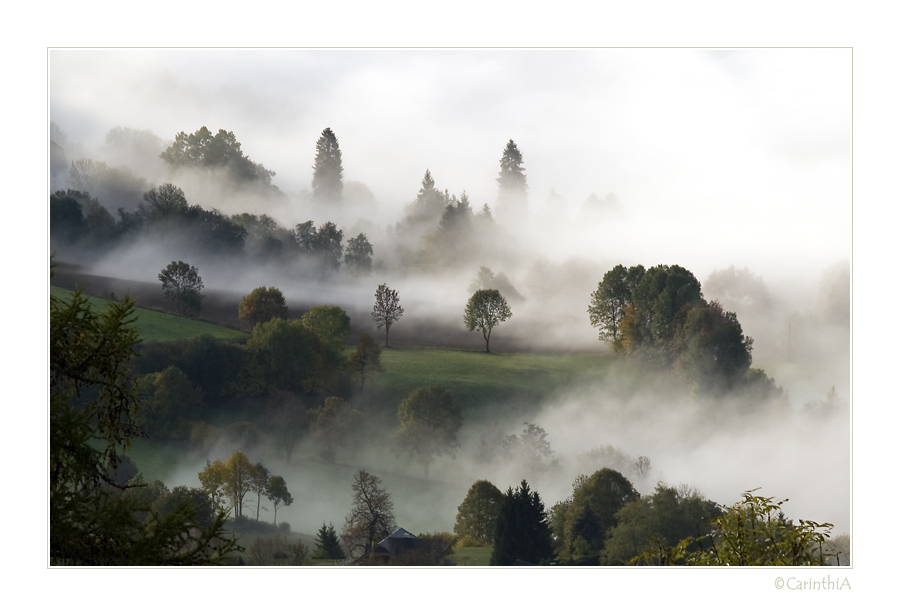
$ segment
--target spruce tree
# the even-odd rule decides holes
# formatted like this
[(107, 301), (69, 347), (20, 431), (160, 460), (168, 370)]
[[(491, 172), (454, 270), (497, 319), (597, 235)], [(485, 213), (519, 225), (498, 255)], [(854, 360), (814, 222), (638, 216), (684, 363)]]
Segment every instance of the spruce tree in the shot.
[(325, 128), (316, 144), (316, 156), (312, 184), (314, 201), (321, 203), (337, 203), (341, 201), (343, 188), (342, 177), (343, 170), (342, 163), (342, 156), (337, 138), (330, 128)]
[(531, 490), (524, 479), (517, 489), (508, 488), (497, 522), (494, 538), (494, 549), (490, 560), (490, 565), (508, 566), (519, 560), (534, 564), (547, 564), (554, 556), (551, 531), (544, 505), (538, 493)]
[(500, 172), (497, 179), (498, 185), (498, 194), (497, 209), (501, 216), (509, 215), (513, 212), (519, 213), (527, 206), (526, 195), (527, 187), (526, 178), (522, 155), (514, 141), (510, 139), (505, 148), (500, 161)]
[(345, 554), (341, 546), (340, 541), (332, 524), (326, 526), (323, 522), (323, 526), (319, 530), (315, 542), (316, 549), (313, 553), (312, 557), (316, 559), (322, 559), (341, 560), (345, 558)]

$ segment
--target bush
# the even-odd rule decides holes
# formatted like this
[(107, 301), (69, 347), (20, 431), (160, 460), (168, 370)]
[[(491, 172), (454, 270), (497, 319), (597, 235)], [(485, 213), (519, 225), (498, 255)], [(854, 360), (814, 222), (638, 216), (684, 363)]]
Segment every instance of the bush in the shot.
[(284, 535), (278, 535), (269, 539), (257, 538), (247, 553), (249, 564), (257, 566), (296, 566), (307, 564), (309, 560), (308, 550), (301, 540), (290, 544)]

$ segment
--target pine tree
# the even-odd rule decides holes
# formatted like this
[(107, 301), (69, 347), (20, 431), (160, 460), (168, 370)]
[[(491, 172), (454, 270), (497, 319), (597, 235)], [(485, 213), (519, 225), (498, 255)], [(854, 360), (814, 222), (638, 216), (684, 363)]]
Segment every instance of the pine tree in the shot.
[(337, 138), (330, 128), (325, 128), (317, 142), (316, 147), (316, 156), (312, 184), (314, 200), (320, 203), (337, 203), (341, 202), (343, 185), (342, 180), (343, 169), (341, 152)]
[(527, 207), (526, 195), (527, 187), (525, 170), (522, 164), (522, 155), (514, 141), (510, 139), (505, 148), (500, 161), (500, 171), (497, 181), (499, 186), (497, 208), (500, 213), (508, 215), (512, 212), (521, 210)]
[(519, 560), (534, 564), (547, 564), (554, 556), (551, 532), (545, 508), (539, 494), (531, 491), (524, 479), (517, 489), (508, 488), (500, 511), (494, 536), (494, 549), (490, 560), (490, 565), (508, 566)]
[(320, 559), (343, 560), (346, 556), (341, 546), (340, 541), (332, 524), (326, 526), (323, 522), (323, 526), (319, 530), (315, 542), (316, 548), (311, 557), (315, 559)]

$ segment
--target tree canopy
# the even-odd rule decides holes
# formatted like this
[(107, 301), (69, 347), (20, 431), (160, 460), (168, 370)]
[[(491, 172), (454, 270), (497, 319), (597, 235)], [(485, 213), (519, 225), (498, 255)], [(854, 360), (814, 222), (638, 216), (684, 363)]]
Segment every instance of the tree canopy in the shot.
[(505, 299), (498, 290), (490, 289), (486, 290), (482, 289), (477, 291), (470, 297), (464, 312), (464, 321), (469, 331), (477, 330), (482, 332), (486, 345), (486, 352), (490, 352), (489, 343), (492, 330), (498, 325), (511, 317), (512, 313)]
[(275, 173), (252, 161), (243, 154), (240, 143), (232, 132), (221, 129), (214, 135), (204, 126), (193, 133), (178, 132), (174, 141), (160, 156), (172, 168), (225, 169), (234, 180), (242, 181), (257, 182), (265, 186), (271, 186), (271, 179)]
[(432, 385), (415, 389), (398, 407), (398, 415), (399, 427), (396, 434), (398, 448), (408, 453), (424, 465), (425, 478), (427, 479), (430, 464), (436, 456), (447, 454), (455, 457), (455, 452), (459, 447), (457, 434), (463, 422), (460, 408), (451, 392), (443, 387)]
[(494, 547), (490, 561), (490, 565), (508, 566), (513, 564), (518, 560), (537, 565), (550, 563), (554, 555), (551, 537), (551, 532), (543, 502), (537, 492), (532, 492), (526, 480), (522, 481), (515, 491), (509, 487), (501, 506), (494, 534)]
[(238, 318), (252, 326), (276, 318), (286, 319), (288, 315), (288, 310), (284, 296), (280, 290), (274, 287), (263, 287), (255, 288), (250, 294), (243, 297), (238, 307)]
[(386, 333), (385, 346), (389, 346), (389, 332), (391, 325), (402, 317), (404, 310), (399, 301), (398, 291), (390, 289), (386, 284), (382, 284), (377, 287), (375, 294), (375, 302), (371, 316), (378, 329), (385, 327)]
[(470, 488), (463, 501), (458, 507), (458, 511), (454, 528), (454, 533), (459, 537), (467, 537), (486, 544), (492, 541), (494, 537), (494, 533), (504, 498), (504, 494), (493, 484), (486, 480), (477, 480)]
[(522, 155), (514, 141), (510, 139), (504, 149), (500, 162), (500, 171), (497, 179), (498, 185), (498, 192), (497, 211), (502, 216), (509, 216), (513, 213), (521, 217), (523, 208), (527, 206), (526, 194), (527, 188), (526, 178)]
[(161, 271), (158, 277), (161, 282), (165, 298), (175, 302), (177, 314), (184, 316), (199, 313), (201, 308), (203, 296), (200, 292), (203, 288), (203, 283), (197, 268), (182, 261), (173, 261)]
[(50, 428), (49, 474), (50, 520), (49, 554), (51, 565), (133, 565), (216, 564), (235, 550), (236, 541), (225, 534), (223, 515), (210, 520), (189, 498), (172, 503), (164, 510), (153, 510), (149, 501), (133, 497), (117, 477), (123, 451), (141, 432), (136, 422), (139, 407), (136, 387), (128, 368), (139, 340), (134, 325), (134, 301), (108, 302), (105, 310), (95, 311), (86, 297), (77, 291), (67, 299), (50, 298)]
[(343, 176), (342, 157), (338, 140), (331, 128), (325, 128), (316, 144), (316, 154), (312, 184), (314, 200), (321, 203), (337, 204), (341, 202), (343, 187), (342, 174)]
[(342, 535), (342, 539), (350, 557), (358, 559), (363, 562), (370, 556), (376, 544), (391, 533), (396, 526), (391, 495), (383, 488), (381, 479), (361, 468), (354, 476), (352, 487), (352, 508), (345, 520)]

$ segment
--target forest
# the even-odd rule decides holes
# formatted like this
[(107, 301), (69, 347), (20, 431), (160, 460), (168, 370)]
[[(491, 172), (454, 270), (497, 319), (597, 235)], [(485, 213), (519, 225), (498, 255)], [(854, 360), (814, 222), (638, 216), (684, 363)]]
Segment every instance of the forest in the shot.
[(295, 170), (274, 169), (250, 136), (209, 124), (159, 136), (151, 130), (115, 126), (95, 145), (74, 141), (60, 121), (49, 123), (50, 565), (461, 566), (849, 565), (850, 561), (850, 263), (840, 258), (800, 271), (704, 256), (671, 229), (671, 261), (658, 262), (657, 230), (633, 202), (608, 189), (589, 192), (574, 206), (559, 193), (535, 194), (544, 154), (511, 137), (498, 141), (480, 173), (494, 185), (444, 185), (439, 168), (425, 161), (402, 202), (392, 203), (347, 172), (357, 152), (342, 148), (336, 123), (296, 149)]

